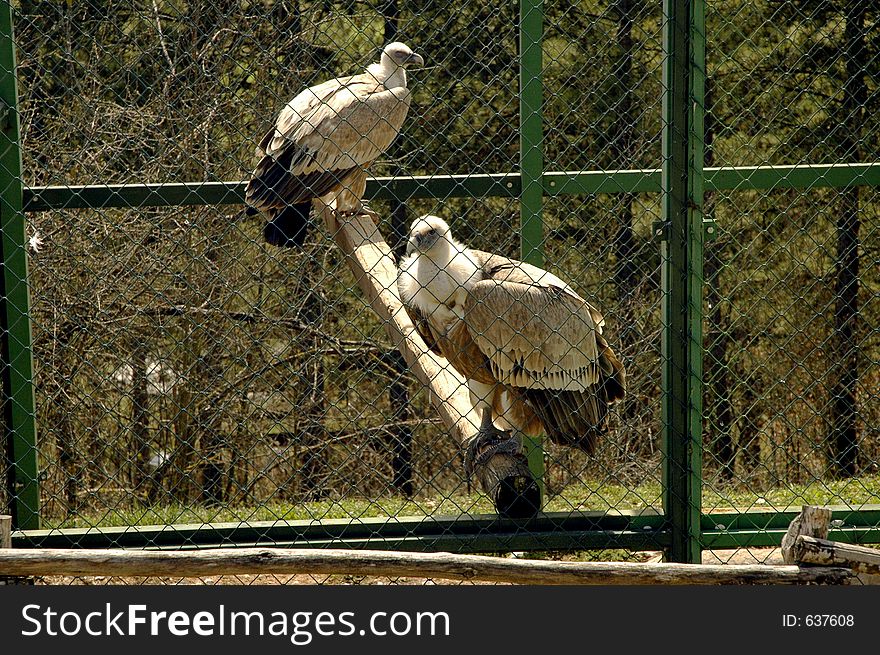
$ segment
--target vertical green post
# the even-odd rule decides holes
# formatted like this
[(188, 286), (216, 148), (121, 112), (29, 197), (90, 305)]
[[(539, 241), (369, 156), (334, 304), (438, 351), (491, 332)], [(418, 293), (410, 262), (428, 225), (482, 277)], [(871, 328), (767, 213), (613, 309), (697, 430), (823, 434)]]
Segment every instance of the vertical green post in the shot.
[[(520, 0), (520, 163), (521, 185), (520, 211), (521, 223), (521, 257), (524, 262), (543, 267), (543, 230), (542, 219), (543, 197), (543, 182), (542, 57), (543, 23), (543, 0)], [(544, 496), (544, 454), (540, 438), (524, 437), (524, 446), (530, 469), (540, 487), (542, 500)]]
[(21, 156), (19, 144), (19, 126), (15, 47), (13, 35), (13, 12), (9, 1), (0, 5), (0, 142), (0, 245), (2, 259), (2, 275), (0, 279), (0, 319), (2, 323), (2, 386), (4, 431), (12, 470), (11, 488), (13, 525), (21, 529), (39, 528), (39, 485), (37, 462), (34, 398), (32, 382), (32, 359), (25, 226), (22, 202)]
[(663, 135), (663, 235), (662, 246), (663, 330), (662, 411), (664, 455), (664, 506), (671, 535), (667, 557), (670, 561), (697, 563), (701, 558), (700, 534), (701, 488), (702, 265), (703, 259), (702, 191), (704, 80), (704, 0), (664, 0)]

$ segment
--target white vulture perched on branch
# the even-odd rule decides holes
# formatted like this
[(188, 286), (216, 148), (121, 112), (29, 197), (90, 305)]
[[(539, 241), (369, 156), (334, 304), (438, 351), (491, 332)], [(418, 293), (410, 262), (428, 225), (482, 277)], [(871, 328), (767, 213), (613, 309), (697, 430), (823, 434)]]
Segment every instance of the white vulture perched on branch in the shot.
[(545, 433), (555, 442), (591, 452), (605, 427), (609, 404), (624, 398), (626, 384), (624, 367), (602, 336), (603, 316), (563, 281), (540, 268), (505, 257), (467, 248), (453, 239), (447, 224), (437, 216), (423, 216), (412, 223), (406, 254), (399, 267), (398, 283), (401, 299), (427, 345), (466, 378), (472, 402), (481, 414), (481, 426), (467, 453), (468, 472), (472, 472), (477, 458), (519, 446), (505, 430), (513, 428), (532, 437)]
[(304, 90), (286, 105), (255, 151), (258, 162), (246, 189), (247, 215), (265, 212), (270, 220), (264, 228), (264, 238), (271, 244), (288, 247), (305, 243), (312, 200), (319, 198), (342, 214), (363, 212), (362, 198), (366, 185), (366, 168), (386, 150), (399, 133), (410, 104), (410, 98), (405, 69), (407, 65), (424, 66), (424, 59), (403, 43), (395, 42), (384, 46), (379, 62), (371, 64), (362, 74), (331, 80)]

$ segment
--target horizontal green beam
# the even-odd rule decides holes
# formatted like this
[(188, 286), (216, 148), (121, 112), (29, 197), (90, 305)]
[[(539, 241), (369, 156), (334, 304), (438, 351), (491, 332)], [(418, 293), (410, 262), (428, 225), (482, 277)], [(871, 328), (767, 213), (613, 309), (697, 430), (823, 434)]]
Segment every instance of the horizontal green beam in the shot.
[(582, 195), (628, 193), (657, 193), (661, 192), (660, 183), (660, 170), (647, 169), (643, 170), (589, 171), (545, 172), (543, 178), (544, 193), (551, 196), (564, 195)]
[[(243, 203), (245, 181), (215, 182), (31, 187), (24, 190), (24, 211), (44, 211), (58, 209), (132, 208), (197, 205), (234, 205)], [(852, 186), (880, 186), (880, 163), (854, 164), (705, 168), (705, 191), (722, 191), (772, 190), (790, 188), (844, 188)], [(521, 190), (520, 176), (514, 172), (501, 174), (372, 178), (368, 181), (366, 199), (385, 199), (494, 197), (519, 197)], [(547, 196), (588, 194), (651, 193), (660, 192), (660, 169), (632, 170), (545, 172), (542, 177), (544, 192)]]
[[(494, 515), (347, 519), (141, 526), (17, 531), (13, 533), (13, 546), (24, 548), (126, 548), (183, 549), (214, 547), (266, 546), (306, 548), (342, 547), (417, 551), (494, 552), (509, 550), (588, 550), (617, 548), (631, 550), (660, 550), (669, 544), (669, 536), (663, 516), (655, 510), (543, 514), (526, 521), (501, 519)], [(704, 549), (779, 546), (789, 523), (797, 514), (797, 508), (780, 511), (753, 510), (741, 512), (714, 512), (701, 516), (701, 543)], [(831, 539), (853, 543), (880, 543), (880, 505), (857, 507), (832, 506), (833, 519), (843, 523), (831, 530)]]
[(769, 166), (712, 168), (706, 168), (705, 191), (729, 191), (770, 190), (800, 188), (808, 189), (817, 188), (844, 188), (854, 186), (880, 186), (880, 163), (844, 163), (824, 165)]
[(36, 187), (24, 189), (24, 211), (43, 211), (56, 209), (109, 208), (132, 208), (174, 206), (243, 204), (245, 182), (217, 182), (213, 183), (173, 183)]
[[(55, 209), (110, 208), (131, 208), (200, 205), (221, 205), (240, 204), (244, 202), (246, 182), (231, 181), (227, 182), (138, 184), (34, 187), (24, 189), (24, 211), (43, 211)], [(365, 199), (387, 199), (475, 197), (499, 196), (518, 197), (520, 190), (519, 174), (509, 174), (372, 178), (368, 182)]]
[(13, 535), (13, 547), (36, 548), (191, 548), (202, 547), (272, 545), (292, 547), (348, 547), (421, 550), (452, 550), (456, 552), (488, 552), (506, 550), (581, 550), (602, 548), (659, 549), (664, 545), (663, 517), (653, 510), (639, 512), (544, 514), (523, 522), (494, 516), (422, 517), (350, 519), (173, 525), (17, 531)]
[[(712, 531), (761, 530), (781, 529), (784, 531), (800, 511), (800, 507), (773, 511), (763, 509), (734, 512), (711, 512), (701, 517), (701, 528), (704, 532)], [(841, 521), (844, 527), (855, 526), (880, 528), (880, 505), (867, 505), (856, 507), (849, 507), (842, 505), (829, 505), (828, 508), (832, 510), (832, 521)]]
[[(773, 529), (771, 530), (739, 530), (719, 532), (713, 531), (702, 533), (701, 543), (703, 550), (720, 549), (779, 547), (788, 529)], [(848, 543), (865, 544), (875, 544), (880, 543), (880, 528), (862, 527), (857, 528), (831, 529), (828, 536), (830, 540)]]
[[(852, 186), (880, 186), (880, 162), (876, 163), (816, 165), (724, 167), (704, 168), (704, 191), (728, 191), (773, 190), (789, 188), (844, 188)], [(546, 195), (614, 193), (645, 193), (660, 192), (661, 169), (638, 170), (549, 172), (543, 175), (544, 187)]]
[[(724, 549), (754, 547), (778, 547), (790, 523), (800, 512), (800, 507), (778, 511), (754, 510), (735, 512), (715, 512), (701, 516), (701, 542), (704, 549)], [(838, 541), (863, 544), (880, 543), (880, 504), (851, 507), (840, 505), (831, 505), (833, 526), (829, 533), (829, 538)]]

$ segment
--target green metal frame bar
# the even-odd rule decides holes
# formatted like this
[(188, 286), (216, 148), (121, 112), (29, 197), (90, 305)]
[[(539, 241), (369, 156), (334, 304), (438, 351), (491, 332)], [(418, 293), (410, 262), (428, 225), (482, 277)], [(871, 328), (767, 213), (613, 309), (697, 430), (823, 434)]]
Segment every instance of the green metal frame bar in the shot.
[[(66, 209), (128, 208), (243, 204), (246, 181), (217, 182), (47, 186), (24, 188), (24, 212), (32, 212)], [(853, 186), (880, 186), (880, 163), (704, 168), (704, 191), (753, 191), (787, 189), (847, 188)], [(518, 173), (499, 174), (370, 178), (365, 196), (369, 199), (431, 198), (520, 197), (521, 177)], [(544, 196), (661, 192), (661, 169), (635, 170), (544, 172), (541, 177)]]
[(666, 554), (670, 561), (696, 563), (701, 561), (700, 538), (701, 468), (701, 311), (702, 215), (698, 208), (702, 201), (702, 151), (693, 134), (702, 123), (698, 108), (702, 101), (695, 96), (701, 87), (695, 80), (694, 56), (701, 52), (694, 47), (694, 7), (703, 0), (664, 0), (663, 50), (663, 120), (662, 217), (664, 229), (661, 245), (662, 269), (662, 371), (663, 505), (668, 519), (671, 538)]
[(39, 528), (39, 480), (37, 462), (35, 410), (32, 377), (32, 351), (25, 227), (21, 170), (16, 63), (11, 4), (7, 2), (0, 5), (0, 125), (2, 132), (0, 143), (0, 239), (2, 269), (0, 297), (0, 320), (2, 324), (2, 372), (4, 429), (11, 465), (11, 508), (14, 526), (18, 528)]
[[(497, 552), (507, 550), (580, 550), (604, 548), (636, 550), (657, 550), (669, 547), (671, 536), (663, 513), (648, 509), (627, 511), (544, 514), (528, 521), (501, 519), (496, 516), (414, 517), (339, 519), (316, 521), (273, 521), (203, 524), (188, 524), (45, 530), (20, 530), (13, 533), (13, 546), (23, 548), (111, 548), (184, 549), (243, 546), (271, 546), (301, 548), (341, 547), (404, 550), (442, 550), (454, 552)], [(700, 521), (704, 548), (723, 549), (779, 546), (789, 524), (800, 509), (787, 508), (779, 511), (711, 512), (702, 516)], [(831, 529), (830, 538), (849, 543), (877, 543), (880, 539), (880, 505), (858, 508), (831, 506), (836, 526)]]
[(97, 548), (116, 547), (139, 548), (183, 548), (270, 545), (303, 548), (341, 547), (416, 550), (446, 550), (456, 552), (497, 552), (509, 550), (580, 550), (601, 548), (660, 549), (666, 545), (663, 516), (652, 509), (611, 513), (599, 512), (543, 514), (525, 521), (502, 519), (494, 515), (430, 517), (408, 517), (254, 522), (180, 525), (20, 531), (13, 533), (13, 547), (50, 548)]
[(685, 373), (688, 379), (688, 395), (687, 413), (689, 422), (685, 449), (688, 483), (687, 507), (681, 509), (686, 513), (687, 521), (684, 530), (686, 537), (681, 561), (700, 563), (702, 559), (702, 538), (701, 529), (702, 495), (703, 357), (704, 353), (703, 334), (703, 277), (705, 226), (706, 220), (703, 212), (704, 196), (704, 157), (705, 73), (706, 69), (705, 46), (705, 0), (690, 0), (689, 112), (688, 121), (689, 140), (687, 229), (688, 253), (686, 277), (687, 285), (686, 334), (689, 364)]
[[(543, 267), (543, 137), (543, 119), (542, 115), (543, 93), (543, 0), (520, 0), (519, 9), (520, 90), (519, 99), (520, 121), (520, 224), (521, 260), (539, 267)], [(545, 469), (542, 439), (523, 436), (523, 447), (528, 460), (529, 469), (540, 487), (542, 501), (546, 497), (544, 479)]]

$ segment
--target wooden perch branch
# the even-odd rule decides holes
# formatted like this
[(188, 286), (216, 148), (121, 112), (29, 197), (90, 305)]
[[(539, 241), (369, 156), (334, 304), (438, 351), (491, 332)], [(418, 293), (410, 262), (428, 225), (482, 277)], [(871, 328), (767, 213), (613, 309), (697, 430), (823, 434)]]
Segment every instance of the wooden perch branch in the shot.
[(247, 574), (326, 574), (410, 577), (553, 585), (586, 584), (617, 585), (649, 584), (702, 585), (740, 584), (848, 584), (856, 575), (846, 568), (751, 565), (719, 565), (605, 562), (563, 562), (539, 560), (519, 560), (473, 555), (335, 549), (317, 550), (241, 548), (188, 551), (127, 551), (123, 550), (15, 549), (0, 550), (0, 575), (29, 576), (60, 575), (87, 576), (156, 576), (189, 577)]
[[(432, 402), (446, 426), (464, 451), (477, 432), (479, 419), (471, 404), (464, 380), (446, 361), (430, 352), (402, 305), (397, 288), (397, 267), (392, 251), (369, 216), (362, 214), (339, 221), (329, 209), (324, 209), (322, 213), (326, 227), (346, 257), (347, 262), (364, 294), (383, 323), (387, 333), (419, 381), (430, 389)], [(498, 453), (477, 468), (475, 473), (483, 488), (493, 499), (498, 513), (507, 516), (530, 516), (540, 507), (540, 492), (529, 470), (524, 456)]]

